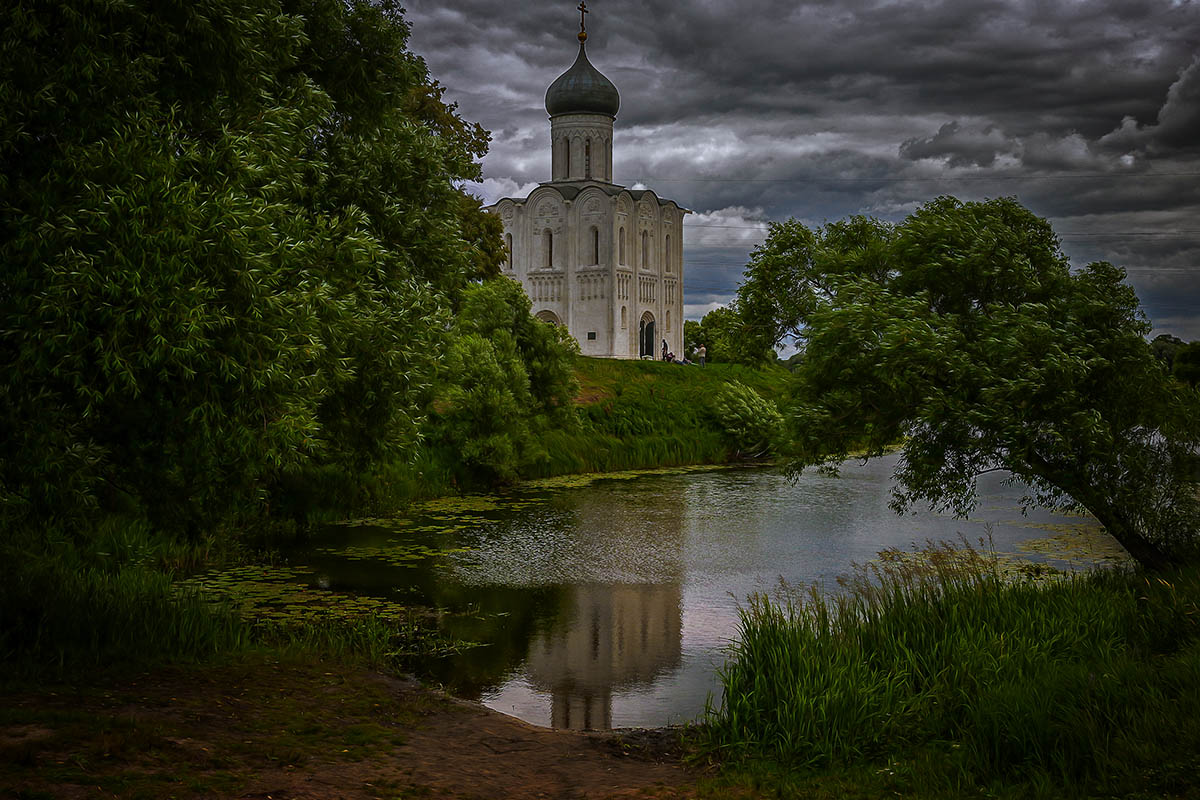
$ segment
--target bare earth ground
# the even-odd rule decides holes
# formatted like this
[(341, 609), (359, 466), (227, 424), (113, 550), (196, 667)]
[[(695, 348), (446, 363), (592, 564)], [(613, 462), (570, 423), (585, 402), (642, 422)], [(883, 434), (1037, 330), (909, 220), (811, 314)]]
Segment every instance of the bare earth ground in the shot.
[(386, 798), (690, 798), (696, 775), (680, 766), (677, 738), (666, 734), (604, 735), (541, 729), (475, 705), (454, 701), (407, 681), (361, 669), (263, 660), (215, 667), (168, 668), (131, 678), (103, 680), (97, 687), (0, 692), (0, 798), (249, 798), (279, 800)]

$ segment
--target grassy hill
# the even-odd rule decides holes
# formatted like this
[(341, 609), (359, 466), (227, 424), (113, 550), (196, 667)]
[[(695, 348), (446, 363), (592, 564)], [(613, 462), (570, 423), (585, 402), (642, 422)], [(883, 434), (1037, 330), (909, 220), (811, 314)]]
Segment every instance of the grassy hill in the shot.
[(577, 365), (579, 421), (578, 429), (551, 430), (543, 437), (548, 459), (530, 466), (527, 477), (723, 462), (731, 456), (726, 441), (711, 412), (711, 398), (734, 380), (750, 387), (764, 397), (781, 405), (791, 375), (786, 370), (774, 366), (758, 369), (729, 364), (711, 364), (705, 367), (673, 365), (657, 361), (625, 361), (581, 357)]

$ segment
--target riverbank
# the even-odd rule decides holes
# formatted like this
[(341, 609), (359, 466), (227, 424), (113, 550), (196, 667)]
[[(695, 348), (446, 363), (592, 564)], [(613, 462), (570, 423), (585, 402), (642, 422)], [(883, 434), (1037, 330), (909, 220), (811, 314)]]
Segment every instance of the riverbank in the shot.
[[(786, 403), (791, 374), (780, 366), (754, 368), (736, 364), (678, 365), (655, 361), (630, 361), (577, 357), (574, 372), (578, 387), (570, 414), (539, 414), (529, 423), (536, 432), (536, 442), (519, 442), (500, 434), (467, 443), (467, 450), (509, 453), (513, 471), (502, 476), (480, 465), (480, 458), (464, 458), (464, 443), (450, 433), (455, 423), (449, 401), (434, 401), (423, 429), (423, 446), (416, 460), (381, 464), (358, 473), (337, 466), (311, 467), (284, 475), (274, 505), (275, 515), (308, 522), (393, 513), (414, 502), (466, 492), (490, 491), (499, 485), (563, 475), (610, 472), (721, 463), (744, 458), (737, 431), (746, 421), (722, 413), (716, 401), (730, 391), (749, 391), (780, 411)], [(738, 409), (746, 417), (754, 413), (752, 409)]]
[(88, 684), (0, 690), (0, 796), (16, 798), (272, 798), (276, 800), (365, 800), (379, 798), (547, 798), (694, 797), (695, 774), (680, 766), (678, 750), (646, 745), (647, 736), (620, 737), (540, 729), (475, 705), (454, 701), (405, 679), (336, 661), (318, 661), (286, 654), (259, 654), (201, 666), (176, 666)]
[[(324, 664), (362, 684), (402, 673), (407, 656), (445, 645), (420, 613), (407, 617), (402, 625), (367, 621), (286, 627), (244, 619), (230, 606), (178, 588), (178, 579), (213, 564), (271, 562), (280, 538), (300, 535), (306, 523), (353, 514), (392, 512), (415, 500), (483, 487), (461, 469), (457, 453), (430, 446), (418, 460), (356, 475), (334, 467), (291, 475), (277, 487), (271, 516), (236, 528), (204, 531), (187, 540), (162, 535), (130, 506), (107, 514), (83, 537), (54, 529), (15, 531), (0, 543), (9, 571), (0, 590), (0, 677), (6, 684), (0, 751), (3, 791), (19, 797), (96, 796), (159, 797), (163, 786), (179, 796), (244, 796), (252, 774), (290, 769), (275, 753), (299, 746), (294, 731), (304, 731), (317, 771), (332, 769), (329, 785), (339, 784), (342, 767), (327, 764), (330, 754), (358, 752), (339, 739), (345, 709), (313, 670)], [(781, 400), (788, 373), (723, 365), (700, 368), (649, 362), (610, 362), (580, 358), (577, 377), (581, 388), (571, 423), (543, 431), (544, 453), (527, 464), (522, 477), (531, 478), (606, 470), (668, 466), (726, 460), (733, 453), (706, 400), (735, 380)], [(181, 749), (179, 742), (202, 741), (222, 727), (203, 717), (204, 700), (188, 688), (227, 680), (229, 661), (259, 662), (256, 679), (243, 682), (247, 720), (276, 720), (269, 726), (230, 725), (246, 738)], [(279, 695), (309, 698), (309, 710), (290, 722), (257, 701)], [(422, 707), (437, 697), (413, 690), (400, 705), (423, 719)], [(163, 718), (169, 697), (193, 697), (182, 717)], [(140, 674), (138, 686), (157, 685), (154, 694), (140, 695), (115, 677)], [(226, 760), (213, 763), (186, 760), (223, 748)], [(331, 728), (302, 718), (309, 712), (336, 721)], [(437, 442), (438, 408), (433, 408), (428, 434)], [(545, 750), (549, 760), (566, 758), (561, 746)], [(268, 664), (275, 662), (291, 664), (287, 678)], [(587, 736), (563, 734), (557, 741), (591, 741)], [(540, 778), (524, 772), (534, 793)], [(237, 767), (244, 749), (250, 766)], [(606, 765), (595, 773), (602, 777), (613, 771)], [(497, 765), (512, 760), (495, 753)], [(561, 796), (553, 786), (542, 794)], [(367, 738), (387, 739), (377, 730)]]
[[(41, 529), (16, 529), (0, 541), (0, 557), (13, 566), (0, 590), (0, 670), (31, 674), (49, 669), (64, 674), (110, 663), (143, 664), (176, 659), (193, 660), (278, 642), (278, 630), (265, 642), (260, 631), (225, 608), (205, 603), (202, 597), (175, 591), (177, 579), (211, 566), (274, 561), (281, 543), (304, 535), (305, 527), (321, 521), (392, 514), (419, 500), (493, 488), (467, 469), (458, 451), (438, 446), (442, 421), (435, 403), (425, 432), (429, 444), (415, 461), (382, 465), (357, 473), (334, 464), (285, 474), (273, 488), (269, 514), (182, 538), (160, 532), (133, 506), (98, 514), (86, 535), (64, 533), (49, 523)], [(575, 412), (542, 431), (542, 451), (524, 465), (523, 480), (592, 472), (655, 468), (726, 461), (736, 454), (708, 401), (734, 382), (746, 385), (777, 403), (783, 401), (789, 374), (781, 368), (753, 369), (735, 365), (681, 366), (656, 362), (577, 359)], [(413, 650), (427, 633), (417, 624), (391, 636), (379, 630), (292, 632), (283, 636), (283, 643), (312, 638), (340, 649)]]
[[(1, 653), (9, 663), (22, 642), (24, 684), (9, 682), (1, 693), (0, 785), (15, 797), (245, 797), (495, 796), (490, 786), (503, 786), (503, 796), (603, 796), (606, 790), (671, 797), (828, 797), (1089, 796), (1196, 796), (1190, 777), (1200, 771), (1197, 694), (1197, 576), (1153, 584), (1136, 575), (1116, 576), (1108, 587), (1028, 588), (1022, 607), (1005, 610), (986, 596), (937, 610), (906, 603), (901, 610), (924, 637), (894, 649), (898, 665), (913, 653), (957, 653), (971, 637), (947, 624), (949, 618), (973, 619), (972, 632), (1000, 634), (976, 661), (1037, 662), (1046, 668), (1011, 679), (982, 680), (974, 668), (945, 672), (936, 694), (906, 701), (896, 682), (921, 686), (930, 676), (883, 681), (810, 659), (820, 648), (779, 648), (774, 662), (806, 664), (812, 675), (830, 675), (851, 692), (881, 686), (901, 705), (880, 712), (893, 728), (860, 721), (834, 737), (851, 748), (830, 758), (793, 734), (813, 706), (855, 721), (853, 703), (808, 680), (806, 698), (785, 697), (786, 686), (770, 686), (774, 669), (750, 664), (743, 672), (797, 722), (780, 726), (791, 750), (751, 740), (748, 726), (734, 726), (745, 741), (719, 740), (717, 719), (690, 737), (686, 748), (662, 747), (672, 734), (655, 734), (651, 761), (670, 760), (670, 776), (640, 767), (614, 783), (615, 765), (590, 751), (641, 746), (642, 740), (541, 730), (473, 708), (484, 716), (463, 717), (445, 697), (397, 679), (409, 655), (450, 647), (428, 614), (381, 620), (374, 614), (299, 626), (242, 618), (231, 605), (211, 604), (195, 593), (178, 591), (174, 578), (219, 558), (275, 559), (270, 549), (230, 554), (215, 544), (165, 542), (146, 526), (111, 520), (88, 542), (55, 542), (55, 559), (25, 558), (0, 590), (5, 623)], [(721, 371), (651, 363), (616, 366), (580, 386), (581, 415), (595, 415), (600, 424), (563, 433), (583, 437), (648, 429), (661, 440), (714, 424), (705, 409), (706, 393), (720, 391)], [(1013, 716), (996, 715), (995, 731), (1018, 731), (985, 770), (960, 755), (971, 742), (953, 728), (929, 730), (946, 698), (987, 698), (982, 709), (1069, 709), (1067, 730), (1089, 730), (1077, 721), (1099, 718), (1087, 741), (1111, 742), (1102, 763), (1131, 766), (1119, 774), (1078, 766), (1095, 747), (1077, 746), (1065, 768), (1046, 754), (1047, 734)], [(1049, 614), (1065, 597), (1070, 608), (1137, 610), (1127, 617)], [(1001, 624), (1029, 618), (1037, 622), (1035, 636), (1014, 637)], [(707, 757), (719, 766), (720, 774), (685, 772), (678, 764)], [(1111, 682), (1114, 660), (1101, 655), (1107, 647), (1125, 658), (1115, 675), (1137, 677), (1142, 683)], [(771, 708), (742, 715), (769, 726)], [(905, 674), (895, 663), (882, 670), (884, 676)], [(866, 746), (853, 745), (852, 735), (869, 736)]]

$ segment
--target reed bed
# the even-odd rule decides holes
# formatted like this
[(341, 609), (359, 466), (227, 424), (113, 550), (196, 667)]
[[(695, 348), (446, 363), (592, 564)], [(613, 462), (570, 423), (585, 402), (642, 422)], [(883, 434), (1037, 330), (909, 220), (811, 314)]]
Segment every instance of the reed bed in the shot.
[(1102, 786), (1112, 792), (1142, 786), (1154, 770), (1194, 772), (1200, 741), (1200, 569), (1190, 568), (1160, 578), (1125, 572), (1082, 574), (1047, 583), (1011, 578), (990, 552), (938, 543), (913, 554), (886, 550), (877, 562), (856, 568), (833, 593), (816, 586), (799, 591), (784, 586), (772, 597), (754, 596), (742, 611), (738, 638), (721, 676), (725, 695), (719, 707), (710, 707), (701, 733), (702, 747), (730, 765), (764, 760), (789, 769), (808, 770), (880, 763), (915, 754), (939, 764), (933, 771), (956, 788), (1016, 779), (1054, 794), (1070, 786)]

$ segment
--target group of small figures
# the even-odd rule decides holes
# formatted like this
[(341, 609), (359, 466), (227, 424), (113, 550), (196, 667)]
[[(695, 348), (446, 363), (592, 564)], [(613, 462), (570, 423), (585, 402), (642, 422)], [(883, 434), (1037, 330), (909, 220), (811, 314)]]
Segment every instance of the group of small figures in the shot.
[(703, 344), (696, 350), (697, 360), (696, 362), (689, 360), (686, 355), (681, 358), (677, 358), (675, 354), (669, 351), (668, 345), (665, 339), (662, 342), (662, 353), (661, 360), (668, 363), (684, 365), (693, 365), (698, 363), (701, 367), (705, 366), (706, 354), (706, 348)]

